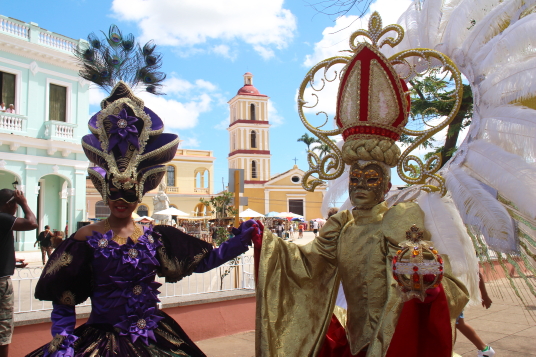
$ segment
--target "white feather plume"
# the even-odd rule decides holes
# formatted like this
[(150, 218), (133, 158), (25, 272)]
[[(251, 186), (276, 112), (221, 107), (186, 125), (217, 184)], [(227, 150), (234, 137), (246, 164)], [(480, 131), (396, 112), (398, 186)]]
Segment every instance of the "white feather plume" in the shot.
[[(503, 31), (510, 31), (511, 29), (505, 27), (512, 22), (512, 18), (518, 11), (522, 7), (527, 3), (523, 0), (511, 0), (500, 4), (491, 11), (480, 21), (478, 21), (470, 32), (466, 40), (463, 44), (462, 50), (468, 58), (476, 60), (474, 63), (480, 63), (476, 59), (478, 52), (493, 38), (502, 38), (504, 34)], [(493, 50), (493, 45), (485, 51), (488, 53)], [(510, 54), (515, 55), (515, 52), (510, 52)]]
[[(419, 33), (420, 39), (420, 43), (423, 48), (433, 48), (436, 40), (442, 15), (441, 9), (443, 1), (439, 0), (427, 0), (422, 4), (422, 8), (421, 13), (419, 24), (420, 29)], [(427, 31), (423, 31), (424, 28)]]
[(533, 35), (536, 31), (536, 22), (529, 17), (526, 17), (507, 28), (488, 42), (477, 51), (475, 46), (475, 51), (470, 54), (476, 70), (483, 74), (490, 74), (499, 69), (503, 70), (503, 66), (524, 62), (534, 57), (535, 45), (534, 47)]
[(473, 20), (475, 24), (482, 20), (486, 16), (488, 12), (499, 4), (502, 0), (464, 0), (454, 9), (450, 17), (449, 22), (445, 29), (445, 35), (443, 41), (447, 49), (446, 55), (452, 55), (453, 50), (461, 48), (463, 43), (467, 38), (470, 32), (473, 28)]
[(452, 165), (445, 177), (447, 186), (453, 201), (458, 210), (462, 220), (465, 224), (477, 227), (484, 236), (487, 244), (493, 249), (505, 253), (513, 253), (517, 251), (517, 245), (514, 222), (502, 204), (486, 190), (482, 186), (478, 181), (467, 174), (460, 168)]
[(481, 113), (482, 117), (482, 121), (478, 138), (481, 138), (494, 144), (513, 154), (519, 155), (533, 162), (536, 158), (536, 110), (518, 105), (506, 105), (498, 107), (484, 108)]
[(480, 90), (482, 101), (487, 105), (500, 105), (507, 104), (532, 97), (536, 91), (536, 57), (533, 57), (528, 60), (521, 62), (511, 63), (504, 65), (499, 69), (487, 74), (485, 79), (480, 83)]
[(528, 164), (522, 157), (509, 153), (498, 147), (483, 140), (477, 140), (469, 144), (464, 164), (470, 171), (469, 173), (478, 180), (494, 188), (504, 197), (509, 200), (523, 212), (527, 214), (532, 219), (536, 219), (536, 182), (536, 168), (532, 165)]
[(425, 216), (424, 224), (426, 229), (431, 234), (431, 238), (435, 248), (442, 254), (448, 255), (452, 270), (453, 275), (462, 281), (469, 291), (471, 302), (477, 304), (480, 302), (478, 267), (478, 263), (471, 239), (468, 235), (465, 227), (453, 203), (447, 198), (442, 198), (438, 193), (423, 193), (418, 200), (418, 204), (424, 212)]
[(327, 217), (329, 209), (332, 207), (333, 202), (341, 198), (346, 193), (348, 193), (348, 184), (349, 182), (348, 169), (346, 168), (342, 175), (336, 179), (328, 182), (328, 188), (323, 200), (321, 208), (321, 213), (323, 217)]

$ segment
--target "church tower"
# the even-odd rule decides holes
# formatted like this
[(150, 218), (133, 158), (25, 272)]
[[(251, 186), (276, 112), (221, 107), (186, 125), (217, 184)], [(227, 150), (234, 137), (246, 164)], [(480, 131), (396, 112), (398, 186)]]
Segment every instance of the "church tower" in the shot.
[(244, 86), (238, 90), (237, 95), (228, 102), (230, 109), (230, 124), (227, 129), (230, 137), (230, 153), (228, 157), (228, 164), (229, 168), (244, 169), (245, 174), (244, 178), (245, 184), (251, 185), (262, 184), (270, 180), (270, 161), (269, 136), (268, 103), (269, 97), (260, 93), (253, 85), (253, 75), (248, 72), (243, 75), (244, 79)]

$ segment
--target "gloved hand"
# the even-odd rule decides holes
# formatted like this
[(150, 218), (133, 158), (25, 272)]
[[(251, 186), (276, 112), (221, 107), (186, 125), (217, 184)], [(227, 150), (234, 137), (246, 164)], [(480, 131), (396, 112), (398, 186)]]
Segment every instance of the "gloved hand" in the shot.
[(62, 331), (61, 333), (56, 335), (50, 343), (44, 349), (44, 357), (75, 357), (74, 342), (79, 338), (72, 334)]
[(259, 229), (257, 221), (251, 219), (245, 222), (244, 222), (237, 228), (232, 227), (232, 232), (235, 236), (241, 240), (243, 244), (252, 245), (252, 239), (253, 235), (259, 235)]

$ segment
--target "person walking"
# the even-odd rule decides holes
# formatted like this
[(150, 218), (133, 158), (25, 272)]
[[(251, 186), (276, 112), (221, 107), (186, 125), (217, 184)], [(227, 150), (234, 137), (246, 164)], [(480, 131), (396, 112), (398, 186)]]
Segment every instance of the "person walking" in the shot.
[[(483, 341), (474, 329), (469, 325), (465, 323), (463, 310), (456, 322), (456, 326), (457, 330), (461, 332), (478, 350), (477, 355), (479, 357), (492, 357), (496, 354), (492, 347), (483, 342)], [(482, 275), (479, 272), (479, 289), (481, 294), (482, 300), (482, 306), (489, 310), (492, 303), (492, 301), (488, 295)]]
[[(13, 231), (29, 231), (37, 228), (37, 223), (36, 218), (27, 203), (26, 199), (21, 191), (15, 191), (8, 189), (1, 189), (0, 192), (0, 357), (7, 357), (9, 346), (12, 337), (14, 325), (13, 317), (14, 301), (14, 297), (13, 286), (10, 278), (14, 273), (16, 262), (14, 244)], [(25, 218), (19, 218), (15, 217), (18, 205), (20, 205), (24, 213)]]
[(303, 238), (303, 234), (304, 226), (303, 224), (299, 224), (298, 228), (299, 236), (298, 234), (298, 239)]
[(313, 221), (312, 223), (313, 233), (314, 231), (314, 236), (317, 237), (318, 233), (319, 224), (318, 221)]
[(292, 241), (294, 238), (294, 225), (291, 223), (289, 228), (290, 238)]
[(52, 253), (52, 242), (51, 240), (54, 235), (50, 230), (50, 226), (46, 225), (45, 230), (40, 233), (35, 243), (34, 244), (34, 248), (38, 242), (39, 244), (42, 255), (42, 260), (44, 266), (46, 264), (46, 260), (45, 256), (49, 258)]

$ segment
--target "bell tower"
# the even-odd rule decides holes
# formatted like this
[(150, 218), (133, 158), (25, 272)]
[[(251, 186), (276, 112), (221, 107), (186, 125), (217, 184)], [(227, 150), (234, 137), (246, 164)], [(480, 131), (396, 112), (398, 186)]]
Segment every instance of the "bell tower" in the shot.
[(248, 72), (243, 75), (244, 79), (244, 85), (238, 90), (237, 95), (232, 98), (228, 103), (230, 108), (230, 124), (227, 129), (230, 137), (230, 152), (228, 158), (228, 168), (244, 169), (245, 174), (244, 179), (246, 184), (262, 184), (266, 182), (270, 179), (270, 161), (269, 136), (268, 105), (269, 97), (260, 93), (253, 85), (253, 75)]

